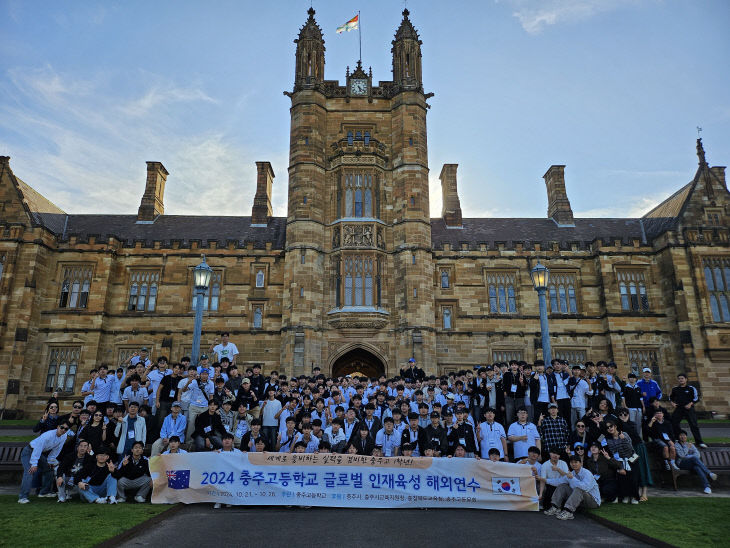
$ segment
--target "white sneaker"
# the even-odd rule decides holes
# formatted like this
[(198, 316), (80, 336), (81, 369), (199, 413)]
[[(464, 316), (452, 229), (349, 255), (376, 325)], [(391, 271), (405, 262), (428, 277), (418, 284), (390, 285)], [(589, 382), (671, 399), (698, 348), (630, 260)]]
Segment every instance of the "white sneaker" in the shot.
[(117, 500), (115, 496), (109, 496), (108, 499), (108, 503), (111, 504), (117, 504), (118, 501)]
[(711, 480), (716, 481), (718, 477), (716, 473), (710, 472), (709, 476)]
[(126, 502), (126, 498), (124, 497), (117, 497), (116, 499), (117, 503), (124, 503)]
[(629, 504), (630, 502), (630, 497), (624, 497), (622, 502), (625, 504)]
[(708, 447), (707, 444), (703, 443), (699, 444), (699, 447), (705, 449), (709, 448)]
[(710, 487), (706, 487), (704, 490), (704, 493), (707, 494), (711, 494), (712, 492)]
[(676, 464), (675, 462), (670, 462), (670, 467), (671, 465), (672, 470), (679, 471), (680, 469)]
[(146, 502), (145, 498), (141, 496), (135, 496), (135, 501), (138, 503), (142, 503)]
[(632, 499), (631, 502), (631, 504), (637, 505), (639, 504), (639, 500), (637, 499)]
[(560, 512), (560, 511), (557, 507), (553, 506), (550, 507), (550, 508), (544, 511), (544, 514), (549, 516), (554, 515)]
[(57, 503), (65, 503), (66, 501), (66, 499), (64, 498), (60, 498), (60, 496), (57, 500)]
[(18, 500), (19, 505), (20, 504), (27, 504), (31, 501), (27, 498), (22, 498)]
[(613, 504), (616, 504), (620, 502), (618, 497), (616, 498), (610, 502)]
[(94, 502), (97, 504), (106, 504), (107, 502), (107, 501), (106, 497), (98, 497)]
[(574, 519), (574, 514), (571, 512), (565, 510), (561, 512), (560, 512), (556, 517), (561, 520), (567, 520)]
[(230, 508), (233, 506), (229, 504), (226, 504), (225, 506), (226, 508)]
[(215, 503), (213, 508), (216, 509), (220, 509), (221, 507), (221, 503)]

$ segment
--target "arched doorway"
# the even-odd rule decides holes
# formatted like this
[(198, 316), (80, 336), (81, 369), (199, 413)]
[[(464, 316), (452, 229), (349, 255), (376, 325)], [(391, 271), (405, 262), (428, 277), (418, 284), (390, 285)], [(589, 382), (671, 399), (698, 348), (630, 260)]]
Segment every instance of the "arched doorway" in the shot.
[(332, 366), (332, 377), (336, 377), (349, 375), (371, 377), (378, 377), (384, 374), (385, 370), (383, 362), (374, 354), (363, 348), (356, 348), (347, 352), (335, 360)]

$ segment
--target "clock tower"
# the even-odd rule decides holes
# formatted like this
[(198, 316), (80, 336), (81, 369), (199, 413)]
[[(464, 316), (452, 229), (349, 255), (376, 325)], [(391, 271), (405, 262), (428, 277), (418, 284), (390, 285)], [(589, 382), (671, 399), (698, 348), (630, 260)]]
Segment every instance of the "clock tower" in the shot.
[(286, 248), (283, 302), (281, 365), (291, 375), (307, 374), (318, 364), (326, 375), (347, 373), (350, 361), (392, 377), (413, 356), (428, 373), (436, 373), (435, 357), (433, 286), (426, 130), (427, 98), (421, 81), (421, 42), (406, 9), (392, 44), (393, 80), (373, 83), (372, 71), (365, 72), (359, 60), (353, 73), (346, 71), (344, 84), (324, 78), (324, 38), (311, 9), (297, 40), (294, 91), (284, 93), (291, 98), (291, 119)]

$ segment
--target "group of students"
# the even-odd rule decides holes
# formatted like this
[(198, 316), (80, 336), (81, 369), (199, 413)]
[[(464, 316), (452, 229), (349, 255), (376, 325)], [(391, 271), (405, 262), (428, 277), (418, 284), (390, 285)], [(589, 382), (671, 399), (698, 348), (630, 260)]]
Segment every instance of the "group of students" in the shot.
[(83, 500), (99, 503), (124, 501), (131, 492), (137, 502), (145, 501), (152, 485), (144, 449), (149, 443), (151, 456), (189, 451), (250, 452), (332, 452), (379, 456), (482, 458), (531, 465), (542, 507), (561, 519), (570, 519), (577, 507), (599, 505), (603, 501), (634, 503), (647, 500), (647, 491), (652, 482), (645, 441), (663, 457), (665, 467), (692, 470), (702, 478), (707, 494), (715, 477), (702, 463), (698, 451), (678, 425), (687, 418), (698, 445), (702, 445), (693, 408), (700, 396), (681, 374), (669, 400), (675, 411), (671, 416), (663, 406), (661, 390), (646, 368), (640, 381), (631, 373), (625, 383), (617, 376), (615, 364), (601, 362), (569, 367), (566, 362), (493, 364), (439, 377), (427, 376), (412, 358), (395, 378), (327, 378), (315, 367), (310, 376), (287, 377), (273, 370), (265, 377), (257, 364), (240, 373), (235, 363), (236, 349), (212, 363), (205, 353), (194, 366), (187, 357), (169, 368), (166, 356), (159, 357), (154, 366), (144, 352), (135, 356), (111, 378), (101, 365), (81, 391), (86, 401), (75, 401), (70, 413), (60, 416), (58, 401), (53, 399), (35, 429), (42, 434), (25, 448), (21, 456), (25, 472), (18, 502), (25, 503), (35, 480), (41, 496), (57, 496), (60, 503), (77, 493)]

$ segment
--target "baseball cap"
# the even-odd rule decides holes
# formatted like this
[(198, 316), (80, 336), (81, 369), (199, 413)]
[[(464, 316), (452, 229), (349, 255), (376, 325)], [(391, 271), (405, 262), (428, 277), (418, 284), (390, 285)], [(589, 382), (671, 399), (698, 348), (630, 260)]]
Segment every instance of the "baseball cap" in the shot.
[(446, 398), (449, 399), (454, 399), (454, 395), (451, 393), (450, 393), (446, 395)]
[(148, 352), (148, 348), (147, 347), (143, 347), (142, 346), (141, 351)]
[(430, 418), (440, 418), (440, 414), (437, 412), (433, 412), (430, 414)]
[(548, 409), (553, 408), (558, 408), (558, 405), (555, 403), (551, 403), (553, 402), (549, 403), (548, 408)]
[(410, 358), (409, 361), (409, 363), (415, 363), (415, 359), (414, 358)]
[(647, 372), (651, 373), (651, 369), (647, 367), (646, 367), (642, 369), (642, 372)]
[(177, 401), (176, 401), (171, 404), (171, 407), (181, 407), (181, 402)]
[(242, 384), (250, 384), (250, 379), (246, 377), (242, 380)]

